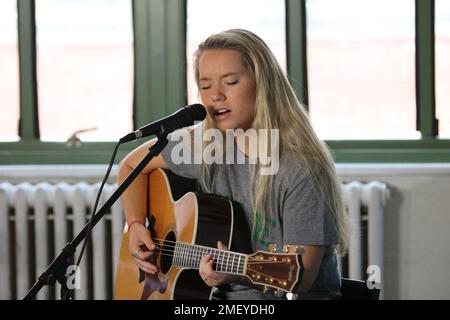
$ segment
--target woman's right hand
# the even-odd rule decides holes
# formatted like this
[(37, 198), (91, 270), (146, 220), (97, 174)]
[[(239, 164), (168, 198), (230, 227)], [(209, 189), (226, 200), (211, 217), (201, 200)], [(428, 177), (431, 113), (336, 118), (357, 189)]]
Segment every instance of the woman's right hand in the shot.
[(153, 254), (156, 247), (151, 238), (151, 233), (143, 224), (135, 223), (131, 225), (128, 231), (129, 237), (129, 249), (130, 253), (134, 258), (138, 267), (145, 272), (151, 274), (155, 274), (157, 271), (157, 267), (153, 264), (149, 262), (150, 258)]

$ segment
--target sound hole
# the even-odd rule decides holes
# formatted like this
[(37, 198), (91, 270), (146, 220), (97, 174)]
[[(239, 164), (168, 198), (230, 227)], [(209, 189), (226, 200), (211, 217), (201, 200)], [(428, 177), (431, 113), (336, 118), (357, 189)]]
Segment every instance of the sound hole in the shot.
[(160, 257), (161, 261), (160, 268), (161, 266), (161, 271), (163, 274), (167, 273), (172, 265), (173, 256), (174, 252), (176, 238), (174, 232), (169, 232), (164, 240), (164, 241), (161, 245), (161, 253)]

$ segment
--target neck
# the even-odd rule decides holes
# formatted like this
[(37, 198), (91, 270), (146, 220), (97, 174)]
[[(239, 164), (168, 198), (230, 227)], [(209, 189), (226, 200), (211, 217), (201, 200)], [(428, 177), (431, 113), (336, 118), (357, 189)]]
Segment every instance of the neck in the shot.
[(246, 157), (248, 157), (250, 153), (250, 137), (246, 135), (240, 136), (235, 135), (234, 138), (235, 143), (237, 147)]
[(176, 242), (173, 258), (173, 264), (181, 267), (193, 269), (199, 269), (200, 263), (202, 257), (209, 254), (214, 261), (216, 271), (221, 272), (239, 275), (243, 275), (245, 270), (246, 261), (247, 255), (224, 250), (216, 249), (208, 247), (192, 244), (180, 242)]

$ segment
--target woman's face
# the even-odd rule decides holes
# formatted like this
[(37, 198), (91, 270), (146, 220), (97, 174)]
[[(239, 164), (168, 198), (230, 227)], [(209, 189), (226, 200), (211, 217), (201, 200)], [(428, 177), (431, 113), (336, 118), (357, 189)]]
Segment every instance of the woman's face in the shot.
[(202, 53), (199, 59), (199, 87), (201, 99), (208, 112), (208, 115), (215, 124), (217, 128), (223, 131), (227, 129), (241, 129), (246, 130), (251, 127), (255, 112), (256, 85), (253, 76), (244, 66), (240, 53), (234, 50), (218, 49), (213, 50), (207, 50)]

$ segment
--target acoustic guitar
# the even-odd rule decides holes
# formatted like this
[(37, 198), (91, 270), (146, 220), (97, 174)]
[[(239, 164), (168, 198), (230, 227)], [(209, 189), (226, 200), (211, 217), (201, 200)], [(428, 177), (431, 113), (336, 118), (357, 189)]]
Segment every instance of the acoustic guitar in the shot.
[[(197, 192), (195, 180), (180, 177), (167, 170), (156, 169), (149, 175), (148, 190), (148, 227), (152, 234), (156, 249), (150, 261), (158, 267), (158, 272), (154, 275), (145, 273), (137, 267), (128, 250), (128, 234), (125, 227), (116, 273), (114, 299), (188, 300), (195, 299), (211, 299), (212, 288), (206, 285), (198, 273), (201, 258), (206, 254), (210, 254), (213, 259), (216, 272), (245, 276), (265, 291), (272, 291), (279, 296), (293, 291), (300, 281), (302, 247), (294, 245), (284, 245), (280, 253), (274, 245), (269, 246), (269, 252), (259, 251), (251, 254), (233, 251), (236, 244), (243, 251), (251, 249), (245, 249), (245, 244), (249, 245), (251, 241), (243, 235), (249, 235), (244, 216), (237, 205), (226, 198)], [(230, 247), (231, 251), (215, 249), (218, 240)]]

